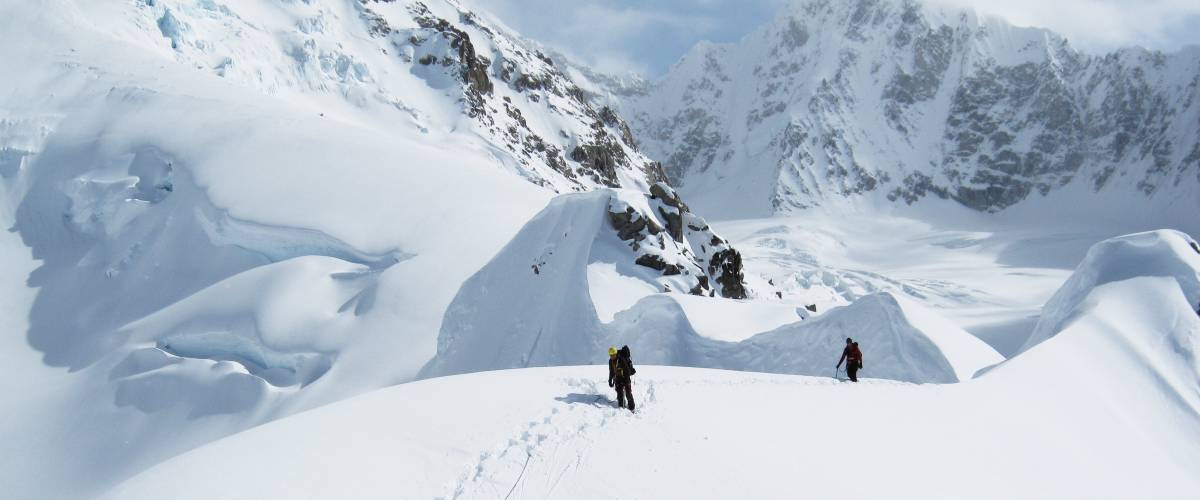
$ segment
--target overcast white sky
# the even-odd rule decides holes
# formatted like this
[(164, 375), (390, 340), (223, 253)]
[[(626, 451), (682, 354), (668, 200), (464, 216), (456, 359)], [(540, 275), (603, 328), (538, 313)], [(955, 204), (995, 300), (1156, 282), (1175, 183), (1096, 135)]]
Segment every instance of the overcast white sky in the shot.
[[(488, 10), (524, 35), (566, 52), (599, 69), (612, 72), (635, 71), (650, 77), (661, 74), (699, 40), (734, 41), (771, 18), (785, 5), (796, 0), (473, 0), (468, 2)], [(926, 0), (946, 4), (973, 7), (982, 12), (1000, 16), (1017, 25), (1046, 27), (1065, 35), (1075, 47), (1088, 52), (1103, 52), (1120, 46), (1139, 45), (1160, 50), (1174, 50), (1184, 45), (1200, 45), (1200, 0)]]

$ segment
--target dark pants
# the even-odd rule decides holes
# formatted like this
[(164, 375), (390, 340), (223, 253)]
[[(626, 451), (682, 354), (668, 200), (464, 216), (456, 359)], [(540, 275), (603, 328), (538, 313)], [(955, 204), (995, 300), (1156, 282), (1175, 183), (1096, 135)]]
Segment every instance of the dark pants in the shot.
[[(634, 410), (635, 405), (631, 389), (631, 381), (627, 379), (625, 380), (617, 380), (615, 383), (615, 388), (617, 393), (618, 403), (618, 407)], [(626, 401), (628, 401), (628, 406), (626, 405)]]
[(857, 382), (857, 374), (859, 367), (858, 362), (854, 361), (848, 361), (846, 369), (849, 379), (853, 382)]

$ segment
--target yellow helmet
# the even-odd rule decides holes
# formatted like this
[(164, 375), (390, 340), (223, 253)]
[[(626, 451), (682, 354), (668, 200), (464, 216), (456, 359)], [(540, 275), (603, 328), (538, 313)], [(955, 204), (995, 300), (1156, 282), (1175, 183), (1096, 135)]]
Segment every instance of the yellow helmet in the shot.
[(614, 356), (617, 354), (617, 350), (615, 347), (610, 347), (608, 350), (609, 357)]

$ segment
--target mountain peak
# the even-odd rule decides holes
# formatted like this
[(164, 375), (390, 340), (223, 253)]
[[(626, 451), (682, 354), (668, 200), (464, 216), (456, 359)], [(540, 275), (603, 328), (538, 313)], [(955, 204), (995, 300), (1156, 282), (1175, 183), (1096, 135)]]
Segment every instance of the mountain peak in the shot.
[(1200, 110), (1188, 89), (1199, 73), (1188, 59), (1153, 52), (1119, 51), (1103, 58), (1078, 52), (1062, 37), (1046, 29), (1017, 26), (971, 10), (905, 0), (808, 1), (793, 4), (770, 22), (734, 44), (699, 44), (645, 93), (627, 100), (622, 107), (647, 154), (662, 160), (666, 172), (698, 207), (717, 216), (742, 217), (798, 210), (844, 200), (872, 200), (909, 205), (930, 197), (951, 200), (976, 210), (998, 212), (1034, 197), (1081, 191), (1098, 200), (1113, 193), (1130, 193), (1168, 205), (1169, 193), (1200, 183), (1200, 142), (1193, 132)]

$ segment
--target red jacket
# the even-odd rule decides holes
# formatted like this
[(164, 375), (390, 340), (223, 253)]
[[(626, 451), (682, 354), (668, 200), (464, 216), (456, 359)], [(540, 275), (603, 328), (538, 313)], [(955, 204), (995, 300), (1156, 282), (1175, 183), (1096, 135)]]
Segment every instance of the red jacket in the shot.
[(852, 343), (844, 348), (841, 358), (839, 360), (838, 365), (840, 366), (842, 362), (846, 360), (853, 361), (861, 365), (862, 363), (862, 354), (857, 345), (857, 343)]

